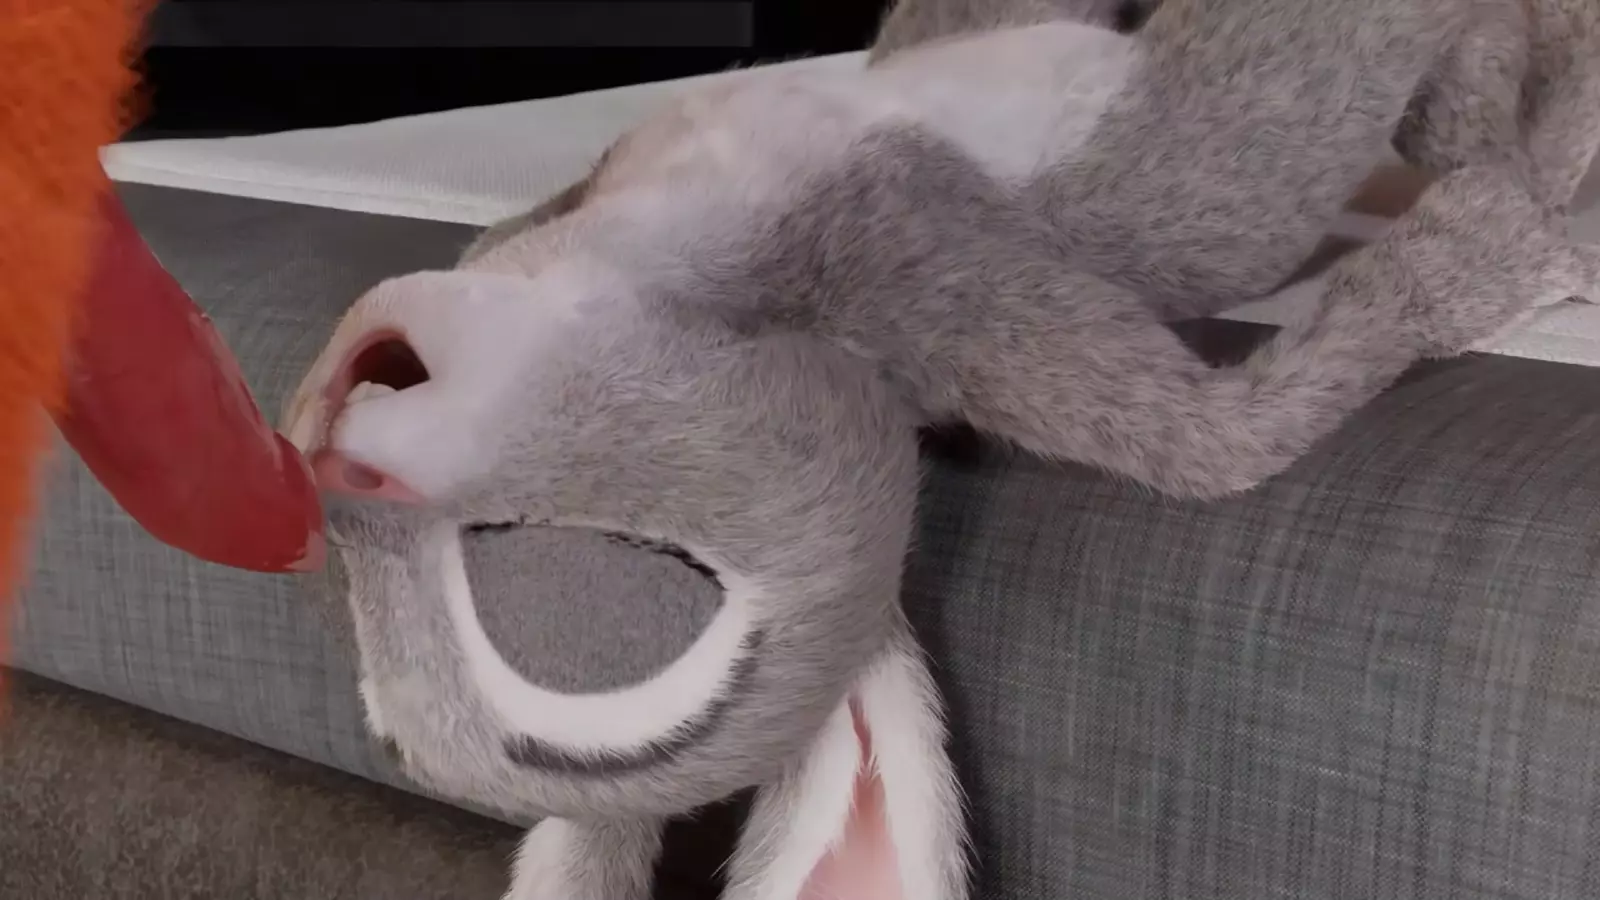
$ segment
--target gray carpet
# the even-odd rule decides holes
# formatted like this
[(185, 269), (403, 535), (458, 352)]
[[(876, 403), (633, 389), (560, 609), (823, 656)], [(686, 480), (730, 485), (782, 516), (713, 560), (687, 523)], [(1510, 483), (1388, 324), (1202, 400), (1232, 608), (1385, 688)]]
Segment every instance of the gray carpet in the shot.
[[(153, 713), (22, 673), (6, 673), (6, 708), (0, 722), (0, 897), (4, 900), (457, 900), (499, 900), (518, 833), (512, 827)], [(714, 897), (715, 889), (669, 876), (662, 900)], [(684, 843), (702, 844), (704, 836), (677, 839), (669, 849), (668, 869), (688, 857)]]
[(0, 897), (39, 900), (186, 900), (190, 898), (314, 898), (498, 900), (517, 835), (514, 828), (96, 696), (19, 674), (7, 686), (8, 709), (0, 723)]

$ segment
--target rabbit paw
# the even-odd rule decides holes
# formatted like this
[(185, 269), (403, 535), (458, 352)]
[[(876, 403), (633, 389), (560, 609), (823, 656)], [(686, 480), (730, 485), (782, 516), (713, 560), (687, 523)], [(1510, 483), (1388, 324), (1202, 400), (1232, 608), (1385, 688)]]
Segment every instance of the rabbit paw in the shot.
[[(1505, 341), (1514, 335), (1526, 329), (1534, 327), (1545, 320), (1578, 305), (1593, 305), (1593, 301), (1587, 297), (1574, 295), (1548, 305), (1533, 307), (1518, 315), (1506, 326), (1490, 337), (1474, 343), (1469, 349), (1473, 352), (1492, 352), (1503, 346)], [(1590, 296), (1600, 296), (1591, 292)]]
[(1523, 167), (1505, 165), (1462, 169), (1433, 184), (1384, 241), (1407, 286), (1400, 309), (1404, 326), (1413, 333), (1424, 356), (1446, 357), (1489, 345), (1524, 324), (1542, 309), (1575, 298), (1590, 299), (1600, 281), (1600, 255), (1568, 242), (1555, 213), (1533, 201)]

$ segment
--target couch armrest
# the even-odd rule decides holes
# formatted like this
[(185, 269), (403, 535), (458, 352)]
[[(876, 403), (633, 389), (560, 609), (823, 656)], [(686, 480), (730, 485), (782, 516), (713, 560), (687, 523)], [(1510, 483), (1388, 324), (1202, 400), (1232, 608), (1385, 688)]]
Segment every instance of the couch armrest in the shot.
[[(1421, 366), (1286, 473), (1245, 495), (1212, 504), (1171, 502), (1080, 468), (1051, 465), (982, 448), (963, 457), (939, 450), (924, 501), (922, 544), (908, 574), (907, 604), (938, 667), (953, 714), (957, 757), (973, 801), (983, 897), (1243, 899), (1249, 897), (1576, 898), (1600, 896), (1600, 868), (1590, 864), (1600, 800), (1600, 369), (1487, 356)], [(1213, 355), (1234, 355), (1250, 329), (1210, 322), (1191, 335)]]

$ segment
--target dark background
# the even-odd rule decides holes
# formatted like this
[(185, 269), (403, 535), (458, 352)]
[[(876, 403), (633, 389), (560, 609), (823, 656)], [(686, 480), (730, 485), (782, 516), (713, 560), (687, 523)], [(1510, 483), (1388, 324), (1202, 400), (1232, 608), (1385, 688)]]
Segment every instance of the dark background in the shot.
[(130, 138), (241, 133), (344, 124), (458, 107), (514, 101), (719, 70), (742, 64), (864, 48), (869, 43), (888, 0), (164, 0), (151, 15), (141, 67), (147, 83), (146, 118)]

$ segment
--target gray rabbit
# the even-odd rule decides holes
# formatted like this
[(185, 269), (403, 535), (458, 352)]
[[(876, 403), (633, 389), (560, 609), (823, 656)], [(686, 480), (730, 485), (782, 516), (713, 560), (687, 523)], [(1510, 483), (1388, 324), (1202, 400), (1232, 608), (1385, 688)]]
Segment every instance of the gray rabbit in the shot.
[[(917, 428), (957, 420), (1043, 456), (1085, 462), (1175, 496), (1208, 499), (1247, 489), (1281, 470), (1419, 358), (1460, 354), (1543, 305), (1595, 289), (1600, 255), (1566, 242), (1558, 212), (1595, 151), (1594, 16), (1543, 37), (1571, 60), (1528, 90), (1528, 29), (1502, 83), (1465, 83), (1461, 58), (1499, 25), (1478, 0), (1167, 0), (1136, 29), (1096, 3), (1060, 19), (975, 1), (971, 18), (920, 17), (912, 0), (888, 17), (880, 52), (859, 72), (748, 71), (680, 99), (618, 140), (582, 182), (473, 247), (456, 270), (395, 277), (359, 299), (303, 382), (285, 422), (325, 488), (344, 566), (369, 722), (415, 780), (447, 795), (539, 819), (516, 862), (508, 900), (646, 900), (665, 818), (755, 787), (756, 803), (729, 870), (729, 900), (959, 900), (967, 895), (962, 817), (936, 692), (896, 601), (918, 490)], [(1260, 296), (1282, 282), (1311, 250), (1391, 142), (1440, 177), (1381, 240), (1334, 263), (1321, 304), (1234, 367), (1209, 368), (1163, 325)], [(1505, 128), (1495, 103), (1514, 94)]]

